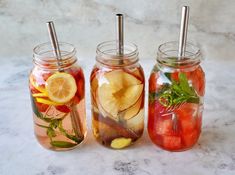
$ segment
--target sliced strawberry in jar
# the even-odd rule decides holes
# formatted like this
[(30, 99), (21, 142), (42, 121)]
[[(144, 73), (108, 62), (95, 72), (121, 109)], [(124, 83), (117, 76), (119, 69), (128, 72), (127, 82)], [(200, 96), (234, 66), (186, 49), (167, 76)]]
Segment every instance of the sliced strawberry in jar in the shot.
[(36, 102), (35, 104), (38, 110), (38, 111), (42, 112), (46, 112), (47, 108), (48, 110), (49, 105), (41, 103)]
[(151, 73), (149, 80), (149, 92), (155, 92), (159, 89), (160, 85), (158, 85), (157, 80), (159, 77), (159, 73), (158, 72), (155, 72)]
[(41, 75), (44, 81), (45, 81), (53, 74), (50, 72), (43, 72), (45, 73), (41, 73), (43, 74)]
[(163, 136), (162, 138), (163, 146), (164, 148), (172, 150), (176, 150), (181, 148), (181, 137), (175, 136)]
[(179, 72), (173, 72), (171, 75), (171, 80), (177, 81), (178, 83), (179, 79)]
[(201, 67), (198, 67), (197, 69), (191, 72), (191, 74), (192, 84), (195, 90), (197, 91), (198, 95), (203, 96), (205, 92), (205, 75)]
[(75, 96), (74, 97), (73, 102), (74, 104), (78, 104), (81, 100), (79, 97)]
[(61, 112), (65, 113), (69, 113), (70, 112), (70, 108), (68, 106), (64, 105), (59, 105), (61, 106), (55, 106), (57, 110), (59, 110)]
[(83, 77), (79, 78), (77, 81), (76, 79), (77, 88), (76, 97), (77, 95), (80, 99), (84, 98), (85, 87), (84, 78)]
[(38, 91), (30, 82), (29, 87), (32, 94), (39, 93), (40, 93), (39, 89)]

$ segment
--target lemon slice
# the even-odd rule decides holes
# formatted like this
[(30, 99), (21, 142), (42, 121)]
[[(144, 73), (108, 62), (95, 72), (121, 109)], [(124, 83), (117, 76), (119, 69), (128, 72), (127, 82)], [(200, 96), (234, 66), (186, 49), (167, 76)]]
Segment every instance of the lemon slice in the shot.
[(129, 108), (137, 102), (137, 101), (140, 97), (143, 91), (143, 85), (141, 81), (136, 78), (136, 77), (121, 70), (114, 70), (116, 71), (109, 72), (104, 75), (104, 80), (101, 81), (105, 82), (97, 89), (97, 100), (100, 104), (106, 113), (110, 114), (108, 115), (104, 115), (110, 117), (115, 120), (118, 120), (118, 113)]
[(34, 97), (47, 97), (47, 94), (45, 93), (35, 93), (31, 95)]
[(71, 100), (74, 96), (77, 90), (76, 82), (72, 75), (65, 73), (55, 73), (47, 79), (46, 84), (46, 89), (49, 99), (57, 103), (65, 103)]
[(117, 149), (121, 149), (130, 145), (131, 143), (131, 138), (124, 138), (120, 137), (122, 138), (117, 138), (113, 140), (112, 139), (111, 146), (112, 148)]
[(52, 101), (47, 99), (41, 98), (36, 98), (36, 102), (44, 104), (58, 106), (59, 105), (63, 105), (63, 104)]

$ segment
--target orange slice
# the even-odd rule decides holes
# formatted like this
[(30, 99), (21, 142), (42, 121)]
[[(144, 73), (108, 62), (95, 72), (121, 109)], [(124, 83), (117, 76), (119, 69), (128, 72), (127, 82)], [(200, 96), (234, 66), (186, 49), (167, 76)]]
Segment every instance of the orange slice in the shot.
[(57, 103), (63, 104), (64, 103), (68, 102), (74, 97), (77, 90), (76, 82), (72, 75), (71, 75), (67, 73), (55, 73), (47, 79), (46, 84), (46, 89), (49, 99)]

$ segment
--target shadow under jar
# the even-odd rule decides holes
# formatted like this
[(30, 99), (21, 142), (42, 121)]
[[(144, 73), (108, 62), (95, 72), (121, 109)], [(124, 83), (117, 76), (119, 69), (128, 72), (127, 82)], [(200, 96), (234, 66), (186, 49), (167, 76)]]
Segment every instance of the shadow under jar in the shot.
[(29, 76), (29, 84), (34, 123), (34, 130), (37, 139), (42, 146), (48, 149), (59, 151), (72, 149), (78, 145), (84, 140), (87, 131), (86, 126), (85, 101), (84, 95), (85, 93), (84, 75), (81, 67), (76, 64), (77, 59), (75, 55), (76, 51), (72, 44), (64, 43), (59, 43), (61, 51), (62, 58), (61, 62), (62, 66), (58, 66), (58, 62), (54, 55), (53, 50), (50, 43), (45, 43), (39, 45), (34, 48), (34, 56), (33, 54), (34, 67)]
[(118, 56), (116, 48), (116, 41), (110, 41), (99, 44), (97, 47), (96, 63), (90, 77), (91, 92), (92, 112), (92, 126), (93, 134), (97, 141), (103, 145), (115, 149), (121, 149), (130, 145), (140, 138), (144, 129), (144, 88), (145, 84), (144, 73), (142, 68), (138, 62), (138, 53), (137, 46), (133, 44), (127, 43), (124, 46), (124, 54), (119, 56)]
[(183, 151), (192, 148), (199, 138), (201, 132), (203, 105), (203, 100), (205, 89), (205, 75), (200, 65), (201, 57), (201, 53), (198, 47), (194, 46), (193, 44), (187, 43), (186, 48), (185, 56), (178, 60), (178, 42), (169, 42), (158, 46), (157, 63), (154, 67), (150, 75), (149, 82), (149, 91), (148, 114), (148, 132), (151, 139), (154, 143), (163, 149), (170, 151)]

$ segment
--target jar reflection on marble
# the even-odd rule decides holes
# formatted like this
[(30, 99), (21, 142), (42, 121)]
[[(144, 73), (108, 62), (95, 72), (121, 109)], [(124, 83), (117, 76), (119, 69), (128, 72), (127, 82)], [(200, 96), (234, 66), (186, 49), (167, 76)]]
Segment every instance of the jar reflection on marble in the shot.
[(97, 141), (103, 145), (115, 149), (121, 149), (130, 145), (140, 138), (143, 132), (144, 126), (144, 88), (145, 84), (144, 73), (142, 68), (138, 62), (138, 51), (136, 45), (128, 43), (124, 44), (124, 55), (121, 56), (117, 55), (116, 46), (116, 41), (111, 41), (98, 44), (97, 51), (96, 63), (90, 76), (92, 111), (92, 128), (93, 134)]
[(60, 151), (72, 149), (81, 143), (86, 135), (86, 125), (85, 102), (84, 93), (85, 95), (84, 82), (84, 77), (82, 69), (76, 64), (77, 60), (75, 55), (76, 51), (72, 45), (67, 43), (59, 43), (62, 57), (62, 66), (58, 67), (58, 63), (54, 55), (50, 43), (46, 43), (38, 45), (34, 49), (34, 53), (33, 57), (34, 67), (29, 76), (29, 85), (32, 107), (33, 111), (34, 127), (35, 134), (37, 139), (42, 146), (48, 149)]
[(205, 89), (205, 75), (200, 65), (201, 55), (199, 48), (192, 44), (188, 43), (187, 42), (185, 56), (179, 60), (177, 56), (178, 52), (178, 42), (169, 42), (159, 46), (157, 57), (157, 62), (152, 71), (149, 80), (149, 93), (148, 116), (148, 132), (153, 143), (166, 150), (173, 151), (181, 151), (189, 149), (193, 147), (197, 141), (200, 135), (202, 122), (203, 100)]

